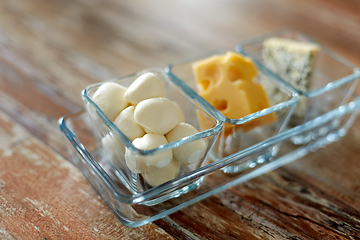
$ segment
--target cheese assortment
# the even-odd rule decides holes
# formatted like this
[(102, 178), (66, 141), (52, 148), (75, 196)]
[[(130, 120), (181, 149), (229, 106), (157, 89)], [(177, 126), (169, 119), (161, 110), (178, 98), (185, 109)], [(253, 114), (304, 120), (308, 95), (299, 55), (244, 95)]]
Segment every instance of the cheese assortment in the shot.
[[(198, 88), (198, 94), (211, 104), (226, 117), (232, 119), (238, 119), (269, 107), (269, 101), (263, 88), (259, 83), (254, 82), (254, 78), (258, 74), (255, 66), (251, 59), (230, 51), (225, 54), (213, 56), (198, 61), (193, 64), (194, 77)], [(235, 132), (237, 128), (241, 128), (245, 132), (257, 126), (274, 122), (276, 118), (274, 114), (270, 114), (253, 121), (240, 125), (224, 124), (225, 136)]]
[[(157, 76), (151, 73), (146, 73), (139, 76), (128, 88), (114, 82), (104, 83), (98, 88), (94, 94), (93, 100), (124, 134), (132, 142), (133, 146), (140, 150), (150, 150), (169, 143), (198, 133), (198, 130), (190, 124), (184, 122), (184, 115), (177, 103), (166, 98), (163, 84), (161, 79)], [(176, 148), (149, 155), (141, 155), (133, 154), (131, 150), (127, 148), (125, 149), (121, 141), (115, 139), (111, 132), (102, 137), (102, 146), (106, 156), (119, 158), (119, 154), (123, 153), (125, 162), (117, 161), (117, 165), (123, 167), (124, 163), (132, 172), (142, 174), (146, 182), (153, 187), (175, 178), (180, 172), (180, 165), (187, 165), (195, 163), (204, 157), (209, 144), (206, 139), (200, 139), (183, 145)], [(115, 146), (119, 146), (117, 150)]]
[[(320, 46), (316, 62), (310, 70), (312, 77), (302, 83), (296, 88), (292, 87), (263, 66), (262, 48), (271, 35), (267, 34), (236, 46), (237, 51), (256, 60), (256, 73), (249, 62), (232, 54), (233, 62), (249, 69), (241, 71), (229, 63), (228, 68), (222, 65), (227, 53), (222, 50), (168, 66), (165, 70), (159, 69), (146, 69), (138, 73), (113, 80), (110, 85), (103, 83), (95, 84), (84, 89), (82, 94), (86, 111), (66, 116), (59, 120), (60, 127), (68, 141), (70, 158), (81, 171), (120, 221), (127, 226), (137, 227), (166, 216), (194, 203), (233, 186), (275, 169), (329, 144), (344, 136), (349, 129), (360, 109), (360, 99), (353, 93), (360, 76), (360, 70), (329, 51)], [(211, 90), (217, 83), (224, 68), (230, 82), (237, 83), (240, 77), (244, 83), (250, 82), (249, 90), (260, 83), (265, 90), (272, 89), (274, 94), (267, 95), (270, 101), (268, 107), (240, 118), (228, 118), (221, 112), (229, 107), (228, 89), (222, 90), (223, 98), (213, 99), (211, 104), (196, 93)], [(136, 115), (136, 108), (141, 102), (153, 98), (165, 98), (176, 103), (171, 111), (177, 123), (170, 131), (164, 134), (155, 133), (151, 125), (143, 127)], [(298, 101), (298, 94), (307, 97), (306, 119), (294, 125), (287, 124)], [(195, 82), (193, 65), (206, 60), (216, 63), (201, 74), (214, 77)], [(248, 90), (243, 83), (242, 88), (251, 94), (242, 93), (236, 97), (245, 101), (244, 110), (251, 111), (251, 95), (258, 100), (259, 96)], [(281, 31), (271, 36), (279, 36), (302, 41), (307, 38), (297, 32)], [(272, 116), (273, 121), (257, 123), (260, 118)], [(156, 83), (152, 74), (158, 76), (164, 85)], [(210, 164), (206, 164), (207, 157), (214, 161)], [(142, 114), (150, 117), (147, 112), (139, 113), (140, 120)], [(272, 48), (280, 42), (276, 42), (267, 47)], [(303, 84), (306, 88), (299, 90)], [(164, 116), (157, 113), (155, 117)], [(204, 154), (202, 159), (195, 161)], [(300, 141), (294, 141), (295, 136)], [(116, 100), (118, 104), (111, 104)], [(160, 89), (164, 86), (164, 92)]]

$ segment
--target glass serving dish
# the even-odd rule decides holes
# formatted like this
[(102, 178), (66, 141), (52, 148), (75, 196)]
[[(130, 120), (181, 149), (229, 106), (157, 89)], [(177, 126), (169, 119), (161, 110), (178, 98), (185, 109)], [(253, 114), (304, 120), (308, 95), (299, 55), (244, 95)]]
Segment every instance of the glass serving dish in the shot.
[[(85, 112), (81, 112), (62, 117), (59, 121), (59, 126), (65, 137), (65, 141), (71, 161), (77, 166), (93, 187), (119, 220), (122, 224), (132, 227), (138, 227), (166, 216), (230, 187), (244, 182), (289, 163), (333, 142), (344, 136), (357, 116), (360, 109), (360, 98), (352, 96), (349, 101), (334, 109), (322, 115), (256, 144), (248, 148), (197, 169), (163, 185), (138, 193), (132, 193), (118, 175), (117, 170), (102, 154), (93, 136), (92, 126), (89, 115)], [(277, 143), (282, 143), (280, 150), (274, 159), (240, 172), (226, 175), (221, 169), (234, 163), (245, 162), (248, 156), (261, 152), (265, 149)], [(327, 134), (303, 145), (295, 145), (290, 140), (292, 136), (308, 132), (334, 121), (334, 119), (341, 119), (341, 126), (335, 131), (331, 131)], [(181, 195), (176, 198), (170, 198), (157, 204), (146, 204), (178, 186), (182, 186), (200, 178), (204, 179), (199, 187)]]
[[(245, 55), (252, 57), (256, 62), (259, 68), (268, 74), (282, 79), (289, 83), (299, 94), (299, 102), (290, 119), (288, 127), (293, 127), (306, 122), (334, 109), (346, 102), (352, 95), (358, 82), (360, 75), (360, 71), (354, 65), (326, 48), (310, 37), (298, 31), (284, 29), (240, 42), (236, 47), (237, 51)], [(304, 144), (325, 135), (332, 130), (339, 129), (341, 125), (341, 119), (335, 119), (331, 122), (311, 131), (291, 137), (294, 144)], [(302, 43), (315, 44), (317, 50), (313, 51), (309, 50), (309, 55), (298, 56), (302, 54), (303, 48), (297, 51), (302, 53), (283, 53), (284, 49), (288, 52), (290, 48), (287, 48), (282, 45), (270, 45), (269, 39), (275, 40), (277, 38), (292, 40)], [(276, 90), (267, 86), (268, 93), (273, 96), (277, 96)], [(294, 71), (295, 68), (301, 69), (300, 74)], [(278, 101), (278, 97), (274, 97), (270, 100)], [(313, 45), (309, 47), (313, 49)], [(301, 61), (300, 57), (304, 57)]]
[[(172, 189), (142, 203), (149, 205), (157, 204), (167, 199), (176, 197), (198, 187), (201, 183), (202, 178), (189, 178), (181, 184), (172, 184), (177, 180), (176, 175), (185, 176), (190, 172), (203, 166), (208, 158), (208, 154), (221, 130), (222, 126), (220, 122), (209, 115), (198, 101), (187, 96), (182, 90), (172, 83), (162, 69), (154, 68), (150, 68), (136, 73), (132, 75), (115, 79), (108, 81), (117, 83), (125, 87), (129, 87), (138, 77), (145, 73), (151, 73), (157, 76), (161, 79), (165, 89), (165, 97), (177, 103), (184, 115), (185, 122), (199, 130), (198, 117), (204, 118), (210, 123), (207, 128), (197, 133), (152, 149), (145, 150), (139, 149), (135, 146), (117, 126), (100, 108), (93, 100), (94, 94), (104, 82), (89, 86), (83, 90), (82, 94), (86, 110), (90, 117), (94, 138), (101, 155), (110, 162), (115, 173), (130, 193), (140, 193), (152, 188), (148, 183), (151, 182), (157, 184), (159, 175), (163, 175), (170, 174), (176, 176), (167, 177), (174, 180), (167, 183), (172, 185)], [(176, 148), (189, 148), (190, 144), (203, 139), (207, 144), (205, 152), (196, 163), (188, 164), (180, 164), (180, 174), (172, 173), (173, 169), (178, 168), (178, 159), (174, 159), (168, 164), (169, 168), (165, 167), (159, 168), (154, 166), (154, 170), (137, 173), (128, 165), (130, 161), (136, 163), (145, 158), (149, 159), (162, 158), (158, 161), (167, 161), (168, 153), (174, 151), (174, 157)]]
[[(193, 66), (198, 62), (213, 56), (222, 56), (229, 51), (225, 50), (218, 50), (204, 54), (176, 64), (169, 65), (166, 70), (171, 80), (185, 92), (199, 99), (209, 112), (209, 114), (220, 120), (223, 125), (222, 131), (213, 148), (210, 155), (212, 161), (217, 161), (252, 146), (281, 132), (286, 128), (291, 113), (298, 100), (298, 96), (295, 90), (285, 82), (264, 73), (261, 68), (257, 68), (257, 73), (254, 79), (254, 83), (259, 83), (263, 86), (270, 86), (275, 89), (281, 97), (278, 101), (270, 103), (270, 106), (261, 110), (237, 119), (227, 117), (222, 113), (223, 107), (222, 105), (217, 106), (215, 102), (211, 104), (201, 97), (198, 93), (199, 87), (196, 83)], [(256, 165), (269, 161), (274, 157), (279, 149), (279, 144), (275, 144), (263, 150), (252, 155), (248, 155), (246, 161), (239, 161), (239, 163), (234, 163), (223, 168), (224, 173), (233, 173), (242, 171), (248, 168), (252, 168)], [(234, 71), (231, 66), (226, 65), (223, 69), (221, 67), (218, 76), (229, 76), (229, 78), (234, 78)], [(236, 73), (241, 77), (232, 82), (243, 81), (241, 78), (242, 73)], [(274, 121), (266, 120), (274, 117)], [(211, 64), (207, 68), (213, 68)], [(219, 82), (219, 79), (214, 82)], [(229, 104), (226, 106), (230, 108)]]
[[(91, 99), (92, 95), (100, 84), (93, 85), (84, 90), (83, 94), (86, 111), (68, 115), (59, 119), (59, 126), (64, 135), (70, 159), (80, 170), (100, 196), (123, 224), (132, 227), (137, 227), (164, 217), (232, 186), (243, 182), (275, 169), (328, 145), (345, 136), (360, 111), (360, 98), (353, 93), (359, 76), (359, 70), (346, 61), (321, 47), (321, 62), (315, 65), (314, 78), (316, 82), (308, 92), (298, 89), (264, 66), (261, 56), (262, 40), (280, 33), (304, 39), (303, 35), (286, 31), (281, 32), (242, 42), (236, 49), (243, 54), (252, 56), (258, 70), (257, 81), (276, 88), (283, 97), (272, 103), (270, 107), (239, 119), (228, 119), (197, 93), (191, 66), (194, 61), (216, 54), (221, 54), (226, 51), (216, 51), (170, 66), (165, 69), (147, 69), (133, 75), (112, 80), (128, 87), (137, 76), (145, 72), (153, 72), (161, 78), (165, 86), (167, 97), (178, 103), (185, 116), (185, 121), (190, 123), (200, 130), (199, 114), (210, 121), (212, 125), (198, 134), (146, 151), (135, 148), (129, 140), (107, 117)], [(117, 147), (102, 143), (105, 136), (110, 142), (122, 145), (135, 155), (150, 155), (177, 147), (202, 138), (208, 139), (207, 153), (202, 160), (192, 166), (183, 168), (180, 176), (155, 187), (147, 186), (142, 177), (130, 171), (124, 163), (123, 152), (119, 152)], [(275, 114), (277, 120), (271, 124), (261, 125), (244, 132), (236, 132), (225, 137), (223, 128), (227, 124), (237, 126), (258, 120), (270, 114)], [(307, 115), (302, 119), (293, 116), (293, 112), (297, 106), (299, 96), (304, 99)], [(207, 157), (213, 161), (207, 161)], [(229, 152), (228, 146), (232, 147)]]

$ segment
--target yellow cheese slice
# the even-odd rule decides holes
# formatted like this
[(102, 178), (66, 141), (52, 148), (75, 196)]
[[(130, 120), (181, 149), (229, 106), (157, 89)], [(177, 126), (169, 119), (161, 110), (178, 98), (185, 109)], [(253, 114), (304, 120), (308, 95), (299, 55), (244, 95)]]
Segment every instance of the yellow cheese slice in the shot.
[[(265, 92), (262, 86), (254, 82), (253, 79), (257, 74), (257, 70), (251, 59), (233, 52), (228, 52), (224, 55), (220, 56), (213, 56), (198, 62), (193, 65), (193, 70), (196, 82), (200, 95), (211, 104), (225, 116), (230, 119), (238, 119), (246, 116), (250, 114), (261, 110), (270, 106)], [(271, 114), (244, 124), (240, 125), (225, 124), (225, 134), (228, 135), (240, 127), (243, 131), (247, 131), (257, 126), (275, 121), (276, 119), (274, 114)], [(199, 120), (201, 126), (209, 126), (203, 118)]]

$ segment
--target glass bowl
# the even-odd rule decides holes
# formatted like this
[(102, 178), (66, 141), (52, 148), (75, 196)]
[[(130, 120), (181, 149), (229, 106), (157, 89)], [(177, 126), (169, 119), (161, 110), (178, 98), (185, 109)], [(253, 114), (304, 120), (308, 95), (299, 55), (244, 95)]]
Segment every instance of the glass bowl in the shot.
[[(126, 162), (126, 157), (131, 157), (134, 159), (145, 157), (163, 157), (162, 153), (176, 150), (187, 144), (203, 139), (207, 142), (207, 147), (203, 156), (195, 163), (187, 165), (183, 164), (180, 167), (180, 172), (178, 178), (191, 172), (205, 165), (210, 151), (221, 130), (222, 126), (218, 120), (207, 113), (201, 103), (194, 98), (189, 97), (182, 90), (172, 83), (162, 69), (152, 68), (138, 72), (132, 75), (111, 80), (110, 82), (114, 82), (128, 88), (139, 76), (145, 73), (151, 73), (159, 77), (162, 81), (165, 88), (165, 97), (177, 103), (184, 114), (185, 122), (199, 129), (198, 115), (208, 120), (211, 124), (205, 129), (197, 133), (169, 143), (165, 144), (153, 149), (143, 150), (136, 148), (134, 145), (116, 125), (108, 117), (93, 100), (94, 93), (104, 82), (89, 86), (83, 90), (82, 94), (86, 110), (89, 115), (93, 133), (98, 148), (103, 158), (108, 160), (116, 171), (114, 172), (118, 178), (131, 193), (140, 193), (160, 186), (152, 187), (145, 181), (151, 173), (136, 173), (130, 170)], [(176, 197), (198, 187), (201, 183), (201, 178), (190, 178), (181, 185), (175, 185), (169, 190), (162, 194), (158, 194), (156, 198), (146, 201), (144, 204), (150, 205), (157, 204), (167, 199)], [(164, 184), (171, 185), (176, 181), (177, 177)], [(163, 171), (161, 167), (155, 171)], [(165, 170), (159, 174), (165, 174)]]
[[(298, 96), (294, 89), (288, 84), (280, 79), (268, 75), (260, 68), (256, 66), (258, 71), (253, 82), (259, 83), (263, 86), (271, 86), (276, 89), (281, 97), (278, 102), (272, 102), (269, 107), (237, 119), (228, 118), (222, 114), (221, 109), (217, 108), (212, 105), (199, 95), (198, 87), (195, 80), (195, 75), (193, 71), (193, 65), (200, 61), (213, 56), (225, 54), (229, 50), (218, 50), (201, 55), (182, 62), (170, 65), (165, 69), (170, 77), (170, 80), (186, 92), (191, 96), (198, 99), (205, 107), (208, 113), (222, 122), (223, 126), (222, 131), (211, 152), (211, 160), (217, 161), (225, 157), (230, 156), (240, 151), (248, 148), (283, 131), (286, 128), (290, 114), (297, 102)], [(253, 168), (257, 165), (271, 160), (276, 154), (280, 144), (275, 144), (254, 154), (249, 155), (238, 163), (237, 162), (223, 168), (224, 173), (235, 173), (249, 168)], [(231, 71), (225, 68), (220, 74), (227, 74)], [(275, 118), (271, 123), (263, 119)]]
[[(269, 75), (282, 79), (291, 84), (295, 91), (299, 93), (299, 102), (290, 119), (288, 127), (293, 127), (306, 122), (334, 109), (346, 102), (350, 99), (359, 80), (360, 72), (354, 65), (326, 48), (310, 37), (298, 31), (284, 29), (279, 31), (274, 32), (240, 42), (235, 49), (241, 53), (252, 57), (257, 63), (260, 68)], [(294, 53), (286, 55), (282, 53), (284, 46), (269, 48), (269, 39), (280, 38), (290, 40), (294, 40), (301, 43), (314, 44), (317, 46), (317, 50), (310, 53), (308, 59), (311, 59), (307, 65), (299, 66), (299, 62), (296, 62), (297, 55)], [(335, 120), (310, 132), (291, 137), (294, 144), (304, 144), (326, 135), (330, 132), (341, 127), (340, 119), (333, 119)], [(296, 68), (301, 69), (305, 73), (300, 76), (296, 75), (291, 71)], [(276, 96), (276, 94), (272, 88), (266, 88), (269, 94)], [(277, 101), (279, 99), (270, 99)]]

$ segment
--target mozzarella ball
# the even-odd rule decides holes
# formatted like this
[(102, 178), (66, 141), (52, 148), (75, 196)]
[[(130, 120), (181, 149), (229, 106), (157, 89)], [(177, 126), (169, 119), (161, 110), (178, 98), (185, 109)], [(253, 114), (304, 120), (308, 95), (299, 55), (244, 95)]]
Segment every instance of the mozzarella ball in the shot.
[(151, 73), (145, 73), (137, 78), (129, 87), (126, 92), (125, 95), (126, 100), (130, 102), (132, 104), (137, 104), (141, 101), (149, 98), (160, 97), (164, 97), (165, 93), (164, 86), (161, 79), (155, 75)]
[[(194, 163), (203, 158), (207, 149), (208, 143), (207, 139), (200, 139), (195, 141), (187, 143), (178, 147), (173, 150), (173, 154), (174, 158), (178, 160), (184, 164), (190, 164)], [(198, 132), (195, 127), (187, 123), (178, 123), (175, 128), (165, 135), (168, 141), (169, 142), (173, 142), (188, 136), (194, 135)]]
[[(126, 149), (125, 154), (125, 159), (126, 163), (130, 170), (136, 173), (144, 173), (152, 171), (158, 168), (162, 168), (168, 165), (172, 159), (173, 155), (172, 150), (168, 150), (157, 153), (150, 155), (141, 155), (137, 154), (137, 155), (133, 154), (129, 149)], [(160, 146), (169, 143), (163, 135), (153, 134), (145, 134), (142, 138), (137, 138), (132, 142), (135, 147), (141, 150), (149, 150), (154, 149)]]
[(124, 160), (125, 147), (121, 141), (115, 136), (111, 133), (107, 133), (101, 140), (103, 154), (106, 159), (113, 164), (123, 169), (125, 165)]
[(134, 114), (135, 106), (130, 106), (126, 108), (116, 117), (115, 121), (114, 119), (114, 124), (128, 137), (130, 141), (132, 141), (136, 138), (142, 137), (145, 133), (145, 132), (141, 126), (135, 121)]
[(179, 109), (176, 103), (165, 98), (152, 98), (141, 101), (137, 104), (134, 112), (134, 116), (137, 123), (142, 126), (146, 133), (165, 134), (175, 127), (180, 121), (180, 116)]
[(119, 84), (112, 82), (109, 82), (102, 84), (96, 91), (93, 96), (92, 99), (99, 107), (108, 117), (111, 121), (114, 121), (116, 117), (123, 109), (129, 105), (128, 101), (127, 100), (126, 101), (124, 96), (127, 89)]
[(142, 175), (145, 180), (150, 186), (154, 187), (173, 179), (179, 175), (180, 171), (180, 162), (175, 160), (172, 160), (168, 165), (162, 168), (157, 169), (151, 172), (142, 174)]
[(176, 107), (177, 106), (179, 117), (179, 122), (185, 122), (185, 117), (183, 112), (179, 105), (175, 103)]

